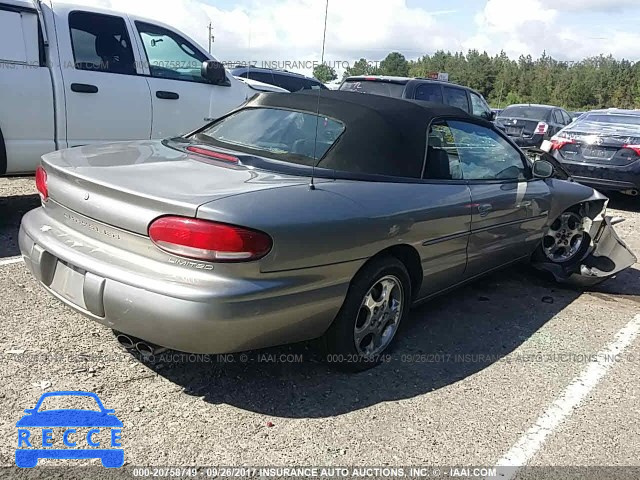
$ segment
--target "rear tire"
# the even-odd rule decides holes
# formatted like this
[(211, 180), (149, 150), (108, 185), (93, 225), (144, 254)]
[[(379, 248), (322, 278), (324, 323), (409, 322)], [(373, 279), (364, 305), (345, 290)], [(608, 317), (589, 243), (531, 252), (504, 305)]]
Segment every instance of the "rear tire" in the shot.
[(407, 317), (410, 309), (412, 296), (410, 276), (404, 264), (394, 256), (384, 256), (373, 260), (362, 268), (352, 281), (341, 309), (323, 339), (325, 358), (327, 362), (341, 369), (353, 372), (366, 370), (379, 364), (385, 357), (403, 319)]

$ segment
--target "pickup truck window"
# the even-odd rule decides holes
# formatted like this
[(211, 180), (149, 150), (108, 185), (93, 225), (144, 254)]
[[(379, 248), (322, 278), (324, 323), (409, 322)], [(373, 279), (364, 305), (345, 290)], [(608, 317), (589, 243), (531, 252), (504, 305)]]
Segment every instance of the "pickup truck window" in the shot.
[(69, 13), (69, 24), (75, 65), (76, 69), (111, 73), (136, 75), (136, 68), (130, 38), (123, 18), (115, 16), (77, 11)]
[(12, 11), (0, 10), (0, 29), (3, 33), (3, 38), (12, 40), (0, 42), (0, 62), (27, 63), (27, 55), (23, 31), (23, 26), (20, 12)]
[(450, 87), (444, 87), (445, 101), (446, 104), (459, 108), (469, 113), (469, 104), (466, 91), (462, 89), (458, 88)]
[(478, 95), (470, 91), (471, 102), (472, 106), (472, 114), (474, 115), (488, 120), (491, 119), (492, 114), (490, 109), (484, 100)]
[(186, 81), (208, 83), (201, 75), (202, 62), (207, 60), (206, 56), (184, 38), (174, 32), (158, 26), (142, 22), (135, 22), (147, 56), (151, 76), (162, 78)]
[(442, 88), (440, 84), (430, 83), (422, 83), (416, 88), (415, 95), (415, 99), (417, 100), (440, 103), (444, 103), (443, 98), (442, 92)]

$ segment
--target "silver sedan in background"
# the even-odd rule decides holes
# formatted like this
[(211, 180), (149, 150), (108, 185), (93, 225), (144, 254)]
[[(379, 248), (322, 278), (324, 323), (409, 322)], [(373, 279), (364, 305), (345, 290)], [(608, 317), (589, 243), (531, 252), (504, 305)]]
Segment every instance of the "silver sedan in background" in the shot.
[(525, 260), (552, 273), (558, 280), (591, 284), (602, 280), (635, 263), (635, 257), (614, 232), (606, 212), (607, 199), (593, 189), (571, 181), (554, 159), (542, 156), (533, 161), (493, 125), (452, 107), (348, 92), (316, 91), (285, 95), (268, 93), (259, 95), (239, 109), (189, 135), (160, 142), (148, 141), (81, 147), (45, 155), (36, 177), (43, 206), (25, 215), (18, 240), (28, 268), (51, 294), (72, 308), (120, 333), (132, 345), (138, 341), (194, 353), (228, 353), (322, 337), (326, 352), (354, 371), (375, 365), (388, 348), (411, 306), (501, 267)]

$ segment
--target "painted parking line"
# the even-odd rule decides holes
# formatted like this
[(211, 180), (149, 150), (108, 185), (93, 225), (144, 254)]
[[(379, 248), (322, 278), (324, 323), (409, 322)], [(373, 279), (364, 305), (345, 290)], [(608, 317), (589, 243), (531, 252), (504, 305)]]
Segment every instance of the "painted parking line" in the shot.
[(10, 265), (13, 264), (20, 263), (23, 261), (22, 256), (19, 256), (15, 257), (11, 257), (3, 259), (0, 259), (0, 266)]
[(640, 332), (640, 315), (636, 315), (633, 319), (618, 332), (611, 343), (597, 354), (597, 358), (586, 367), (579, 376), (571, 382), (556, 401), (551, 404), (535, 423), (510, 449), (497, 463), (498, 471), (503, 472), (502, 479), (511, 480), (517, 473), (518, 467), (525, 466), (541, 448), (548, 437), (577, 409), (580, 404), (603, 378), (615, 363), (616, 356), (622, 354), (632, 343)]

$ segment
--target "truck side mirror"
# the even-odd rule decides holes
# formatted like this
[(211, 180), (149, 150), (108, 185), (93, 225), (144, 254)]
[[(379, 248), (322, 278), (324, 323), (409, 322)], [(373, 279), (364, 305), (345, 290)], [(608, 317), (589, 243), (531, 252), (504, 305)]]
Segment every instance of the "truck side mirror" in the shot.
[(226, 71), (223, 64), (217, 61), (213, 60), (207, 60), (202, 63), (201, 76), (211, 83), (215, 85), (222, 85), (226, 84), (227, 80), (226, 75)]

